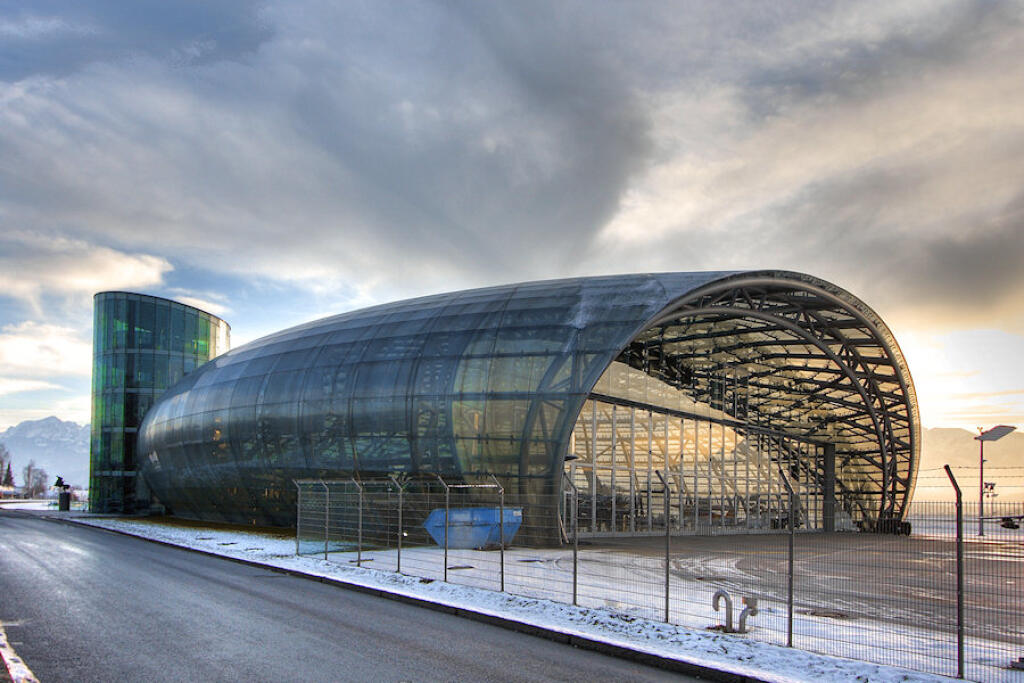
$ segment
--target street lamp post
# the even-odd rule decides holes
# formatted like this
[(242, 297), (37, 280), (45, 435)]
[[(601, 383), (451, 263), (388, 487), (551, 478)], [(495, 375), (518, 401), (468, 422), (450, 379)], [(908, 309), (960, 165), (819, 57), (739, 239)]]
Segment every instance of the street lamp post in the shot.
[(999, 425), (986, 431), (979, 427), (979, 435), (974, 439), (979, 441), (979, 499), (978, 532), (978, 536), (984, 536), (984, 497), (985, 487), (983, 471), (984, 469), (984, 443), (987, 441), (995, 441), (1005, 436), (1015, 430), (1016, 426)]

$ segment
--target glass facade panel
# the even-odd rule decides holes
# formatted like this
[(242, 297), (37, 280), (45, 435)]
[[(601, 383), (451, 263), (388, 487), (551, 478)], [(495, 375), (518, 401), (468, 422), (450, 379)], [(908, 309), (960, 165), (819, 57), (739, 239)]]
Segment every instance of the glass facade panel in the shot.
[[(168, 387), (182, 377), (184, 370), (184, 317), (187, 307), (161, 298), (120, 292), (102, 292), (94, 297), (94, 340), (93, 389), (90, 456), (90, 509), (96, 512), (134, 512), (138, 506), (148, 507), (149, 500), (136, 500), (136, 479), (139, 466), (136, 457), (137, 430), (153, 403)], [(194, 319), (204, 320), (206, 327), (205, 354), (189, 353), (192, 366), (226, 350), (230, 327), (215, 316), (190, 308)], [(210, 348), (209, 339), (214, 329), (226, 346)], [(198, 434), (192, 439), (198, 444), (206, 440), (204, 435)], [(169, 415), (171, 403), (164, 403), (162, 412)]]

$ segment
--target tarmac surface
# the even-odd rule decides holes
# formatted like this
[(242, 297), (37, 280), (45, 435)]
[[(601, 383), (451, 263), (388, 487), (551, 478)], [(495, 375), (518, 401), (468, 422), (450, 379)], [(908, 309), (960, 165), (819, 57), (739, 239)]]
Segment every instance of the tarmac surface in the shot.
[[(796, 534), (794, 538), (794, 604), (797, 612), (812, 613), (846, 621), (863, 618), (927, 628), (954, 635), (956, 631), (956, 545), (954, 540), (861, 533)], [(672, 573), (677, 577), (708, 582), (739, 594), (759, 594), (785, 601), (787, 593), (788, 536), (784, 534), (688, 536), (672, 538)], [(964, 544), (965, 575), (965, 611), (968, 635), (1024, 644), (1024, 621), (1018, 608), (1024, 603), (1024, 531), (998, 538), (967, 538)], [(664, 537), (645, 537), (594, 540), (585, 547), (663, 557)]]
[(0, 618), (11, 644), (40, 681), (325, 680), (605, 680), (642, 681), (695, 679), (439, 612), (91, 528), (60, 524), (0, 509)]

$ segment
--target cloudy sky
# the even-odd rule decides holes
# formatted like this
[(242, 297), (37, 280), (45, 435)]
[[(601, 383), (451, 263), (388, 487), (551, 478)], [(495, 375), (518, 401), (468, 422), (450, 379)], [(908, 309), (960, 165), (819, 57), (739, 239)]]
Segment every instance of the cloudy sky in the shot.
[(235, 345), (312, 318), (407, 296), (522, 280), (619, 272), (782, 267), (821, 276), (859, 295), (889, 322), (909, 359), (927, 427), (1024, 424), (1024, 4), (989, 1), (736, 3), (704, 2), (326, 2), (18, 0), (0, 5), (0, 428), (48, 414), (87, 423), (91, 343), (91, 296), (101, 289), (127, 289), (175, 298), (220, 314), (232, 324)]

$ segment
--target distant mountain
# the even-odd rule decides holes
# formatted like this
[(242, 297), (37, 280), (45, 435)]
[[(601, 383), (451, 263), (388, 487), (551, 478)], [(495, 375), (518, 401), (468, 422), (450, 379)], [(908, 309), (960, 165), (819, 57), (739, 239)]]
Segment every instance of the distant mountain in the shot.
[(51, 485), (58, 475), (63, 477), (66, 483), (84, 488), (88, 486), (90, 425), (83, 426), (51, 416), (43, 419), (22, 422), (0, 433), (0, 440), (12, 455), (12, 470), (18, 485), (22, 484), (22, 470), (31, 459), (48, 473)]

